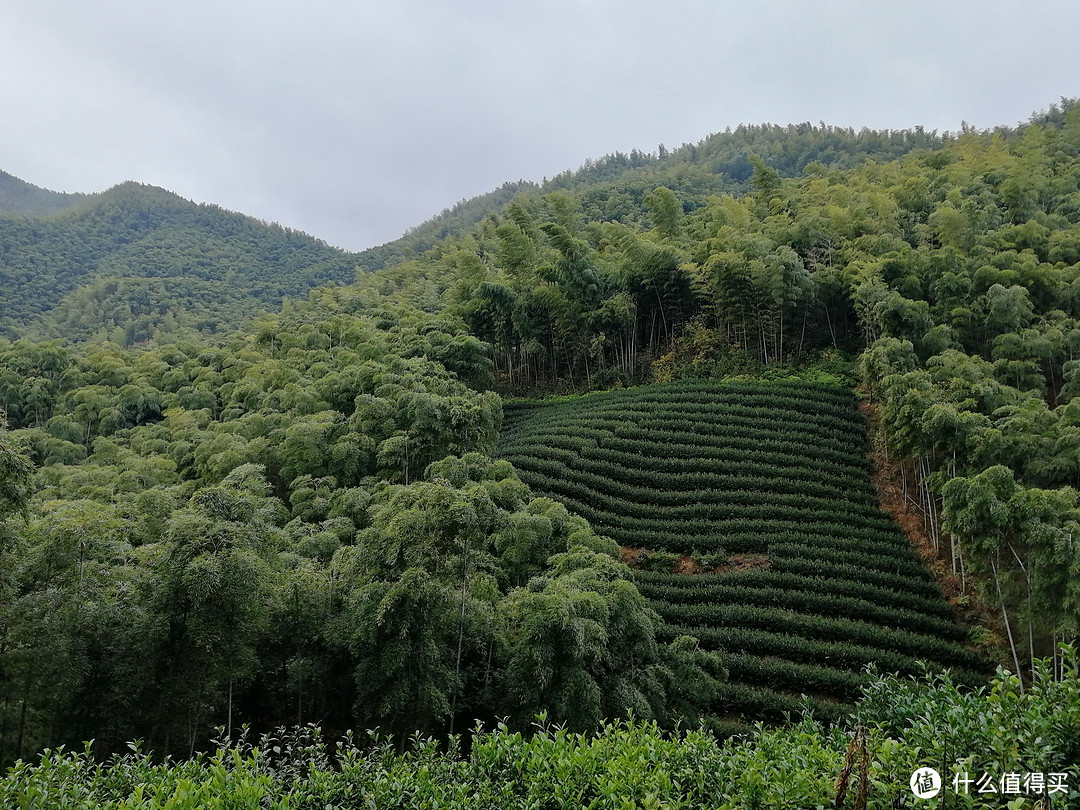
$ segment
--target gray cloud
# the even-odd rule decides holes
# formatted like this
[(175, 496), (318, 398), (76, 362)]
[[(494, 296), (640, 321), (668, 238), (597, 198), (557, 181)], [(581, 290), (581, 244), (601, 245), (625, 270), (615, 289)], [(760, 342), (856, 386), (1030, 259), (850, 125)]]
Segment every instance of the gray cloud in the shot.
[(740, 123), (813, 121), (860, 127), (957, 129), (962, 119), (981, 127), (1016, 122), (1063, 96), (1077, 95), (1080, 58), (1072, 42), (1080, 20), (1080, 7), (1045, 0), (878, 3), (776, 0), (768, 5), (727, 0), (504, 2), (305, 2), (102, 0), (91, 5), (59, 0), (0, 0), (0, 100), (7, 115), (0, 133), (0, 168), (41, 186), (70, 191), (95, 191), (132, 178), (303, 230), (347, 248), (359, 249), (391, 239), (457, 201), (519, 178), (538, 180), (612, 151), (675, 146)]

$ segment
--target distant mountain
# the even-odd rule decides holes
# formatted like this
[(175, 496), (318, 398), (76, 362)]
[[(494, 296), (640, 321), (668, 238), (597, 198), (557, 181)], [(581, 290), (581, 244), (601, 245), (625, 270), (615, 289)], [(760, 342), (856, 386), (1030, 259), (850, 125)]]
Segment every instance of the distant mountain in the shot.
[(277, 310), (285, 298), (303, 298), (316, 286), (354, 281), (357, 257), (303, 233), (209, 205), (196, 204), (160, 188), (128, 182), (100, 194), (81, 196), (74, 206), (46, 216), (29, 214), (30, 210), (60, 206), (58, 198), (8, 175), (6, 200), (24, 199), (19, 212), (0, 214), (0, 334), (83, 339), (98, 337), (129, 344), (184, 331), (215, 332), (233, 329), (242, 320), (262, 310)]
[(129, 182), (99, 194), (63, 194), (42, 189), (0, 171), (0, 335), (111, 339), (124, 345), (189, 331), (210, 333), (228, 330), (260, 310), (277, 310), (285, 298), (304, 298), (312, 288), (329, 283), (351, 284), (358, 272), (388, 269), (459, 239), (487, 218), (500, 215), (521, 194), (570, 194), (585, 221), (620, 222), (637, 228), (651, 225), (645, 197), (660, 184), (674, 191), (687, 213), (703, 206), (710, 195), (747, 192), (752, 174), (750, 155), (757, 155), (782, 177), (799, 176), (812, 162), (836, 168), (892, 160), (913, 150), (939, 148), (946, 138), (920, 129), (897, 131), (856, 130), (807, 123), (783, 126), (769, 125), (741, 126), (668, 151), (614, 153), (539, 183), (520, 180), (455, 205), (393, 241), (356, 254), (346, 253), (308, 235), (209, 205), (198, 205), (163, 189)]
[(87, 199), (89, 195), (78, 193), (63, 193), (41, 188), (26, 182), (6, 172), (0, 171), (0, 213), (11, 213), (29, 216), (43, 216), (60, 212), (72, 208)]

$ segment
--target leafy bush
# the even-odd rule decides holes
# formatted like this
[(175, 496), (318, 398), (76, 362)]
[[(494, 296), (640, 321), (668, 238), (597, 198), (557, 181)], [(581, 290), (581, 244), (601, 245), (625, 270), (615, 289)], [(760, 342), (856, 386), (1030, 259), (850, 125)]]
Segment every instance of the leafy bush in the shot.
[[(403, 745), (373, 732), (361, 740), (348, 733), (330, 749), (317, 728), (303, 727), (264, 736), (254, 744), (241, 739), (185, 761), (157, 761), (133, 744), (130, 752), (100, 764), (89, 751), (46, 750), (36, 763), (18, 762), (0, 779), (0, 805), (25, 810), (124, 810), (230, 808), (313, 810), (353, 807), (503, 808), (753, 808), (834, 806), (840, 774), (855, 761), (866, 765), (849, 770), (849, 795), (864, 778), (868, 810), (910, 806), (910, 773), (927, 763), (940, 767), (950, 808), (1004, 807), (1005, 797), (955, 793), (950, 783), (956, 770), (995, 774), (1036, 772), (1064, 774), (1066, 789), (1049, 797), (1051, 807), (1075, 807), (1080, 798), (1080, 682), (1075, 649), (1062, 646), (1061, 678), (1052, 678), (1050, 662), (1042, 662), (1028, 691), (1010, 674), (1000, 670), (988, 687), (965, 691), (946, 675), (929, 674), (909, 679), (877, 676), (867, 680), (853, 716), (829, 725), (809, 718), (779, 728), (753, 727), (746, 734), (720, 742), (702, 729), (665, 734), (654, 724), (631, 720), (607, 723), (596, 733), (579, 734), (540, 718), (527, 735), (500, 724), (492, 730), (475, 729), (466, 755), (458, 737), (443, 745), (431, 738), (414, 737)], [(799, 703), (773, 693), (728, 685), (766, 712)]]

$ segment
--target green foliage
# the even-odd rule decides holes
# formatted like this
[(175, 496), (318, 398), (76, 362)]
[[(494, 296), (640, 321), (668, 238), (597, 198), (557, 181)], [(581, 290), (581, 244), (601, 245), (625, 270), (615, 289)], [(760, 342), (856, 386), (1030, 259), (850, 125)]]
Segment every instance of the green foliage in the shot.
[[(69, 355), (57, 344), (6, 344), (16, 386), (27, 368), (57, 383), (42, 411), (22, 407), (19, 435), (42, 468), (33, 476), (40, 493), (30, 500), (31, 465), (4, 434), (6, 515), (24, 510), (30, 522), (10, 521), (0, 629), (0, 679), (9, 698), (0, 709), (0, 757), (8, 760), (57, 742), (96, 737), (98, 752), (107, 756), (125, 739), (143, 735), (161, 753), (192, 752), (214, 725), (298, 723), (305, 717), (330, 716), (403, 734), (454, 728), (461, 718), (529, 717), (546, 707), (586, 729), (628, 709), (670, 725), (699, 713), (701, 696), (723, 673), (713, 655), (655, 643), (655, 623), (617, 556), (617, 546), (557, 503), (533, 496), (508, 463), (489, 458), (502, 417), (499, 397), (469, 388), (444, 362), (482, 383), (485, 371), (473, 343), (455, 322), (402, 310), (383, 310), (378, 319), (339, 312), (334, 298), (260, 320), (255, 335), (237, 335), (227, 348), (191, 343), (134, 353), (106, 343)], [(520, 665), (571, 631), (556, 624), (547, 636), (526, 633), (528, 593), (540, 597), (546, 576), (556, 585), (552, 603), (591, 606), (584, 616), (592, 635), (588, 654), (556, 656), (543, 671), (550, 684), (585, 683), (598, 705), (562, 700)], [(685, 693), (691, 680), (705, 691)]]
[[(428, 498), (421, 487), (403, 494), (385, 484), (416, 479), (433, 460), (493, 447), (502, 412), (498, 398), (469, 388), (434, 357), (440, 357), (482, 385), (485, 371), (473, 341), (455, 323), (405, 311), (385, 311), (380, 322), (309, 303), (286, 316), (261, 318), (257, 334), (235, 336), (227, 349), (193, 342), (150, 351), (128, 351), (106, 343), (70, 353), (56, 343), (2, 343), (4, 395), (20, 421), (18, 432), (2, 436), (5, 534), (0, 633), (0, 681), (8, 698), (0, 709), (0, 758), (9, 759), (44, 745), (94, 736), (105, 753), (124, 739), (144, 735), (161, 751), (189, 751), (216, 722), (231, 727), (233, 720), (284, 721), (331, 709), (371, 724), (389, 717), (361, 700), (359, 714), (351, 715), (352, 669), (370, 664), (335, 628), (364, 579), (342, 583), (333, 563), (335, 552), (374, 542), (390, 512), (384, 496), (411, 503), (428, 518), (449, 523), (451, 502)], [(552, 529), (554, 503), (540, 503), (527, 512), (528, 492), (503, 463), (485, 480), (487, 509), (522, 513), (490, 527), (484, 541), (507, 556), (492, 553), (495, 595), (539, 572), (550, 554), (566, 549), (566, 534)], [(454, 587), (440, 580), (437, 560), (417, 554), (456, 604)], [(49, 397), (35, 401), (26, 381), (43, 381)], [(450, 679), (442, 702), (453, 700), (462, 681)], [(564, 509), (560, 524), (584, 534), (584, 522), (568, 520)], [(397, 587), (403, 568), (387, 572), (386, 586)], [(477, 457), (467, 456), (466, 469), (486, 469)], [(434, 468), (453, 478), (452, 464)], [(494, 700), (474, 717), (492, 714)]]
[(18, 446), (11, 439), (0, 411), (0, 521), (19, 512), (25, 514), (30, 493), (33, 468), (30, 462)]
[[(98, 757), (142, 736), (160, 753), (192, 753), (213, 725), (248, 719), (260, 729), (322, 717), (335, 727), (383, 725), (401, 740), (416, 728), (439, 734), (468, 719), (511, 716), (522, 729), (536, 710), (583, 730), (611, 717), (706, 723), (722, 734), (753, 720), (806, 714), (838, 720), (869, 677), (860, 668), (870, 661), (911, 674), (919, 657), (974, 684), (985, 670), (924, 566), (878, 508), (850, 387), (858, 351), (861, 380), (882, 421), (881, 447), (903, 466), (903, 482), (952, 574), (994, 606), (1016, 670), (1038, 684), (1037, 658), (1076, 636), (1080, 412), (1074, 404), (1080, 364), (1080, 112), (1068, 101), (1023, 128), (950, 137), (812, 127), (743, 127), (676, 150), (611, 156), (537, 186), (516, 183), (444, 214), (394, 244), (352, 258), (306, 237), (132, 184), (73, 203), (8, 181), (0, 184), (0, 243), (0, 276), (13, 291), (0, 329), (0, 401), (13, 430), (0, 434), (0, 688), (0, 760), (95, 736)], [(732, 805), (817, 805), (835, 772), (821, 764), (847, 745), (802, 726), (798, 756), (821, 772), (781, 781), (782, 759), (730, 758), (751, 785)], [(614, 561), (618, 545), (706, 560), (713, 574), (629, 573)], [(660, 378), (678, 384), (539, 403), (512, 402), (495, 463), (503, 405), (490, 389), (545, 393), (624, 386)], [(422, 744), (428, 786), (467, 767)], [(195, 777), (182, 776), (164, 800), (212, 802)], [(400, 770), (377, 789), (398, 804), (415, 776)], [(565, 788), (567, 804), (592, 794), (567, 774), (542, 777)], [(905, 760), (883, 742), (869, 778)], [(717, 375), (767, 381), (714, 385)], [(650, 786), (639, 803), (663, 802)], [(226, 334), (253, 315), (246, 333)]]
[(553, 557), (551, 570), (512, 595), (507, 607), (509, 630), (508, 684), (518, 694), (525, 716), (543, 709), (554, 719), (576, 729), (594, 728), (605, 718), (631, 716), (660, 718), (667, 723), (670, 712), (682, 720), (694, 720), (715, 694), (717, 683), (727, 677), (717, 655), (698, 650), (696, 638), (681, 638), (665, 649), (654, 643), (656, 617), (632, 583), (625, 579), (621, 564), (579, 546), (569, 552)]
[(7, 806), (26, 808), (186, 808), (225, 807), (320, 808), (358, 805), (475, 808), (538, 807), (673, 808), (826, 807), (837, 803), (839, 775), (847, 769), (850, 795), (863, 789), (869, 810), (883, 810), (910, 802), (909, 775), (929, 763), (942, 770), (946, 800), (958, 807), (1003, 807), (1005, 798), (952, 789), (953, 774), (1055, 773), (1063, 775), (1065, 788), (1043, 796), (1054, 806), (1071, 806), (1079, 797), (1076, 741), (1080, 736), (1075, 652), (1064, 649), (1067, 668), (1059, 680), (1041, 668), (1033, 689), (1023, 694), (1016, 679), (1000, 672), (989, 687), (973, 692), (959, 689), (946, 675), (906, 679), (876, 676), (866, 684), (854, 717), (832, 728), (809, 719), (777, 730), (758, 725), (745, 736), (721, 742), (702, 729), (665, 734), (655, 724), (633, 719), (606, 723), (595, 732), (582, 735), (541, 716), (528, 735), (499, 724), (491, 730), (475, 729), (467, 756), (453, 738), (446, 749), (430, 738), (414, 737), (403, 751), (391, 739), (373, 732), (358, 741), (349, 732), (330, 750), (316, 727), (301, 727), (265, 735), (255, 743), (230, 741), (186, 761), (156, 761), (137, 747), (105, 764), (96, 763), (91, 751), (48, 750), (34, 763), (19, 761), (0, 780), (0, 800)]
[(104, 339), (127, 345), (163, 338), (174, 339), (181, 333), (228, 333), (242, 320), (280, 305), (285, 297), (305, 298), (310, 289), (327, 283), (348, 283), (353, 281), (357, 258), (301, 233), (210, 206), (191, 203), (161, 189), (130, 183), (78, 200), (44, 201), (27, 194), (16, 210), (29, 215), (58, 211), (45, 218), (15, 215), (0, 216), (0, 284), (13, 293), (6, 299), (0, 330), (9, 335), (34, 334), (72, 339)]
[[(986, 661), (965, 648), (966, 638), (925, 567), (895, 525), (880, 511), (865, 459), (865, 436), (850, 391), (781, 379), (776, 382), (684, 382), (552, 400), (509, 402), (500, 450), (532, 488), (556, 498), (627, 549), (646, 549), (644, 568), (660, 573), (635, 573), (639, 586), (662, 621), (658, 637), (697, 636), (704, 649), (721, 651), (733, 682), (714, 693), (712, 713), (779, 720), (785, 712), (803, 712), (787, 695), (805, 694), (851, 702), (865, 680), (860, 671), (870, 662), (892, 671), (918, 672), (920, 659), (961, 671), (965, 680), (978, 683), (987, 671)], [(671, 574), (678, 555), (704, 557), (701, 552), (724, 551), (712, 561), (720, 574)], [(739, 572), (739, 556), (755, 554), (760, 570)], [(576, 706), (596, 705), (596, 698), (575, 694)], [(537, 599), (533, 611), (541, 615), (554, 610)], [(528, 682), (545, 683), (536, 671)]]

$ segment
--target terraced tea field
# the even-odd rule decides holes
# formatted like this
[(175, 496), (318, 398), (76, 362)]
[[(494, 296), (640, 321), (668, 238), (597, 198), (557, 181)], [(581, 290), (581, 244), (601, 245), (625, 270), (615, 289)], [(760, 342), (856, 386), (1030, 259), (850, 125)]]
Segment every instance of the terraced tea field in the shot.
[[(637, 571), (637, 583), (664, 621), (662, 636), (695, 635), (707, 647), (722, 651), (731, 676), (715, 715), (722, 726), (801, 713), (807, 695), (818, 717), (837, 716), (857, 695), (868, 662), (887, 672), (918, 673), (920, 660), (955, 671), (963, 681), (983, 681), (986, 663), (965, 645), (966, 631), (953, 620), (951, 607), (899, 528), (879, 507), (868, 458), (865, 426), (851, 391), (801, 383), (728, 383), (694, 382), (652, 386), (557, 400), (507, 402), (499, 455), (511, 461), (531, 488), (563, 503), (652, 569)], [(654, 552), (681, 555), (681, 564)]]

